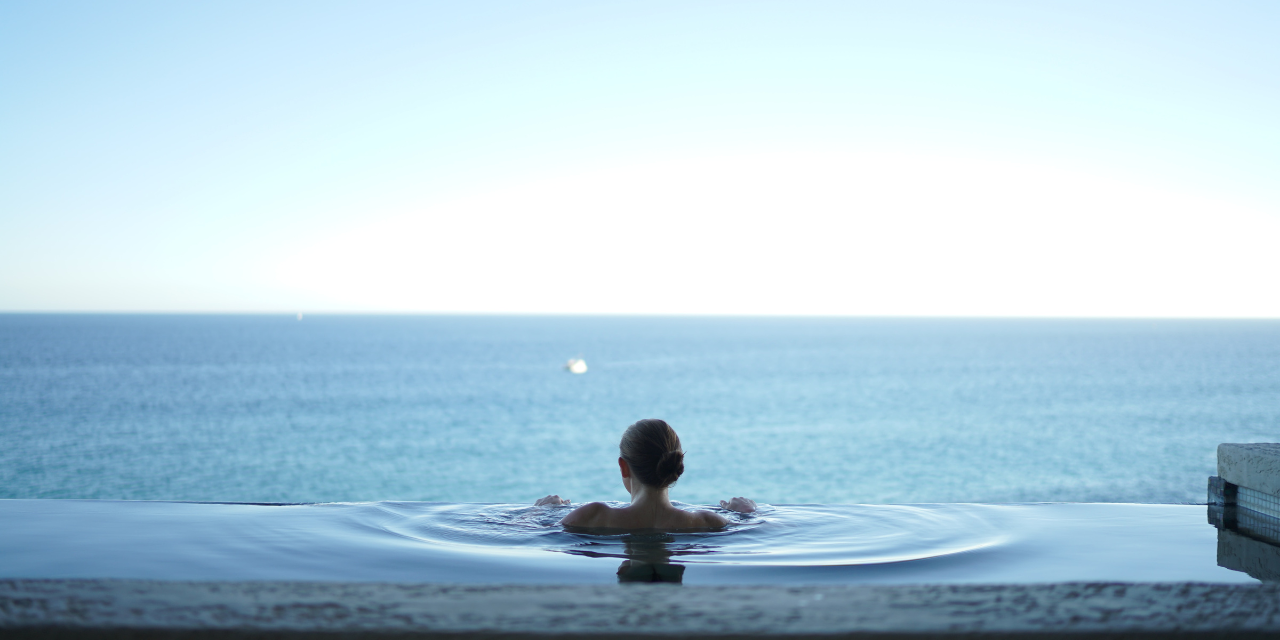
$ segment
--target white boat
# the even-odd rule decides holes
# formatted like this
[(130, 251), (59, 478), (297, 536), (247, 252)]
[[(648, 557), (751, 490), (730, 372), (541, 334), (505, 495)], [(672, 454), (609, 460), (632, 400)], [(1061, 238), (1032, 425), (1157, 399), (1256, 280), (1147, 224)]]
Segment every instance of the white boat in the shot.
[(582, 374), (587, 372), (588, 368), (585, 360), (578, 358), (572, 358), (566, 363), (565, 368), (572, 373), (577, 374)]

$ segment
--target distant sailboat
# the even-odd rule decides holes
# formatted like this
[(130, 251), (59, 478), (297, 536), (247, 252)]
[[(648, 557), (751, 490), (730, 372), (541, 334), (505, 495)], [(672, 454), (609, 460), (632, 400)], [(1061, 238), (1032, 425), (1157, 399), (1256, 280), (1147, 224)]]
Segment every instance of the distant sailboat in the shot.
[(588, 367), (584, 360), (580, 358), (572, 358), (566, 363), (565, 368), (570, 372), (576, 374), (582, 374), (588, 371)]

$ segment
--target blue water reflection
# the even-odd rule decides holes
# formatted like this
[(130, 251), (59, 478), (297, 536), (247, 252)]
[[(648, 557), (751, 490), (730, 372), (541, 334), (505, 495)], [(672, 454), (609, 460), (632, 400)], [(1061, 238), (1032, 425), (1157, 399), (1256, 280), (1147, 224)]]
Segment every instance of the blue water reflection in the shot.
[(771, 505), (721, 531), (696, 533), (590, 533), (567, 531), (557, 523), (568, 509), (517, 505), (383, 502), (272, 506), (233, 504), (40, 500), (0, 501), (0, 578), (129, 578), (175, 580), (292, 580), (556, 584), (678, 579), (685, 584), (956, 583), (1017, 583), (1079, 581), (1168, 581), (1255, 582), (1250, 576), (1218, 566), (1216, 530), (1205, 522), (1204, 505), (1087, 504)]

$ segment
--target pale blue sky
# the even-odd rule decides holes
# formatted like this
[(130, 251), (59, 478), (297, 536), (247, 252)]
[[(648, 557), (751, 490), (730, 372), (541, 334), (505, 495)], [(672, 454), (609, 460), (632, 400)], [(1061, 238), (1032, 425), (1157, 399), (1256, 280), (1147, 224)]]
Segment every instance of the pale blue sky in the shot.
[(727, 313), (1280, 317), (1280, 250), (1280, 4), (1272, 2), (448, 2), (0, 2), (0, 310)]

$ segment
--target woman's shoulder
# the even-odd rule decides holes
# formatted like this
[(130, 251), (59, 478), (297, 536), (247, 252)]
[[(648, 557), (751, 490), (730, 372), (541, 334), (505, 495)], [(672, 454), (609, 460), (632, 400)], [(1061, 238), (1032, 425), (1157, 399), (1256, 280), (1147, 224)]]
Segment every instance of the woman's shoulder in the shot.
[(715, 512), (704, 510), (693, 511), (673, 510), (678, 517), (674, 520), (664, 518), (665, 524), (649, 522), (636, 522), (633, 516), (629, 518), (626, 509), (614, 508), (603, 502), (594, 502), (581, 505), (560, 520), (563, 526), (586, 528), (637, 528), (641, 529), (669, 527), (677, 530), (684, 529), (718, 529), (730, 524), (728, 520)]
[(601, 527), (607, 525), (607, 517), (612, 508), (602, 502), (592, 502), (581, 505), (562, 519), (561, 524), (566, 526), (585, 527)]
[(701, 523), (700, 526), (713, 529), (723, 527), (729, 524), (728, 519), (714, 512), (706, 510), (692, 511), (692, 515)]

